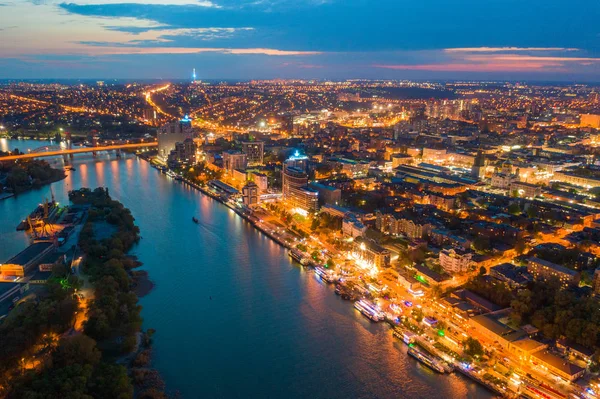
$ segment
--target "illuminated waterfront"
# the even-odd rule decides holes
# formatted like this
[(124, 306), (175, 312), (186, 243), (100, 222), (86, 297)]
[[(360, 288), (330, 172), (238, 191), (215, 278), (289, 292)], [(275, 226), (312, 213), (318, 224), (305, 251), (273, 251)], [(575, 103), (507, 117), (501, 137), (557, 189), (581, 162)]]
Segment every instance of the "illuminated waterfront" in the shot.
[[(258, 232), (224, 206), (162, 175), (146, 162), (133, 157), (117, 160), (105, 153), (95, 159), (90, 155), (76, 157), (75, 171), (64, 180), (52, 185), (58, 201), (65, 203), (67, 190), (84, 186), (107, 186), (112, 196), (130, 208), (138, 223), (143, 238), (135, 250), (157, 287), (141, 301), (146, 327), (155, 328), (154, 363), (165, 379), (169, 389), (179, 389), (184, 397), (365, 397), (432, 397), (490, 397), (486, 390), (456, 375), (441, 376), (420, 365), (406, 355), (406, 347), (393, 337), (385, 325), (371, 323), (348, 303), (333, 294), (333, 287), (322, 284), (315, 276), (292, 264), (283, 249)], [(50, 195), (50, 187), (44, 187), (0, 202), (0, 259), (5, 260), (27, 245), (24, 234), (14, 231), (17, 222), (44, 197)], [(40, 142), (17, 141), (8, 145), (23, 150), (40, 146)], [(199, 217), (199, 225), (192, 223), (191, 216)]]

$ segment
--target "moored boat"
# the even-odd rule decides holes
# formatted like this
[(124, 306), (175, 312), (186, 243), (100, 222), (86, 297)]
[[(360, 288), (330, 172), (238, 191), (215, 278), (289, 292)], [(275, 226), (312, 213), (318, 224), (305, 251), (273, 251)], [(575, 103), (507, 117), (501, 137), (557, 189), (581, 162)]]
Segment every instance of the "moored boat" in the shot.
[(364, 315), (373, 321), (378, 322), (384, 320), (385, 316), (383, 312), (378, 309), (376, 305), (365, 299), (360, 299), (362, 300), (357, 301), (354, 306), (358, 310)]
[(443, 374), (446, 370), (440, 363), (440, 362), (434, 359), (422, 352), (414, 346), (410, 346), (408, 350), (408, 354), (416, 359), (423, 364), (424, 364), (430, 368), (435, 371)]

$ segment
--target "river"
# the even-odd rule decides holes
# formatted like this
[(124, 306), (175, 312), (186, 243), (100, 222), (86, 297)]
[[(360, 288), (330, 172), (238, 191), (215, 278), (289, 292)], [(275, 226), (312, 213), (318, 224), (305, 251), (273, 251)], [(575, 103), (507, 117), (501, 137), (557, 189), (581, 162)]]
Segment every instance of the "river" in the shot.
[[(153, 362), (166, 381), (168, 390), (180, 392), (183, 398), (471, 398), (487, 398), (493, 396), (483, 388), (457, 375), (439, 375), (417, 363), (406, 355), (406, 346), (393, 338), (386, 324), (373, 324), (333, 293), (333, 288), (318, 281), (314, 275), (291, 263), (284, 250), (221, 204), (161, 174), (146, 162), (130, 155), (120, 159), (108, 154), (100, 154), (96, 159), (89, 155), (77, 155), (74, 162), (75, 171), (69, 173), (66, 179), (51, 185), (57, 200), (66, 203), (68, 191), (72, 188), (106, 186), (112, 196), (130, 208), (141, 230), (142, 240), (133, 250), (157, 286), (151, 293), (140, 300), (145, 328), (156, 328)], [(0, 262), (7, 259), (28, 245), (24, 233), (14, 231), (18, 222), (44, 198), (50, 196), (50, 185), (0, 202)], [(42, 146), (38, 141), (0, 139), (0, 150), (18, 148), (23, 151)], [(61, 157), (49, 160), (58, 167), (63, 165)], [(201, 220), (197, 226), (190, 219), (195, 215)]]

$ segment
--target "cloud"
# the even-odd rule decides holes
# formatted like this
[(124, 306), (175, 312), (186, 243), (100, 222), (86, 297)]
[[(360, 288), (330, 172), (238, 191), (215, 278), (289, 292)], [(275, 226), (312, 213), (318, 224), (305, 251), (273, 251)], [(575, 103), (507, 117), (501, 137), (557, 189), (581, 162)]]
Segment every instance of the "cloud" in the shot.
[[(222, 28), (218, 27), (200, 28), (188, 28), (166, 29), (161, 26), (156, 26), (147, 28), (139, 27), (126, 27), (124, 31), (121, 26), (113, 26), (106, 29), (132, 34), (131, 39), (124, 42), (116, 41), (111, 42), (105, 41), (91, 41), (97, 45), (113, 45), (119, 43), (119, 45), (142, 45), (145, 43), (171, 43), (183, 38), (207, 41), (221, 39), (229, 39), (240, 33), (253, 31), (255, 28), (247, 27), (234, 28), (228, 27)], [(129, 28), (135, 28), (132, 33)]]
[(135, 4), (142, 5), (158, 5), (181, 6), (193, 6), (211, 8), (221, 8), (221, 6), (209, 0), (167, 0), (169, 1), (161, 0), (79, 0), (74, 2), (61, 2), (61, 5), (87, 6), (88, 5), (98, 6), (109, 5)]
[(559, 63), (539, 63), (531, 62), (527, 63), (523, 62), (517, 62), (511, 63), (504, 62), (500, 63), (483, 63), (479, 64), (469, 63), (452, 63), (430, 64), (418, 64), (414, 65), (406, 64), (384, 64), (386, 65), (376, 64), (372, 66), (379, 68), (395, 70), (433, 71), (434, 72), (521, 72), (547, 70), (550, 66), (556, 71), (564, 71), (563, 65)]
[(586, 57), (569, 57), (547, 56), (532, 56), (517, 54), (508, 54), (504, 55), (480, 55), (478, 56), (472, 55), (464, 57), (467, 60), (478, 62), (530, 62), (551, 63), (558, 62), (562, 63), (581, 62), (600, 62), (600, 58)]
[(514, 52), (534, 52), (557, 51), (579, 51), (580, 49), (576, 48), (554, 47), (465, 47), (463, 48), (448, 48), (444, 49), (445, 52), (450, 53), (477, 53), (481, 52), (484, 53), (507, 52), (511, 51)]
[[(451, 2), (440, 0), (415, 1), (379, 0), (372, 2), (361, 0), (328, 1), (312, 0), (213, 0), (220, 8), (166, 5), (119, 4), (64, 4), (60, 7), (73, 15), (88, 16), (136, 17), (142, 16), (172, 27), (190, 28), (209, 27), (230, 27), (253, 26), (257, 32), (253, 42), (243, 44), (250, 47), (285, 48), (334, 52), (439, 50), (460, 51), (507, 51), (512, 48), (521, 53), (525, 49), (591, 49), (598, 48), (593, 38), (598, 34), (592, 11), (583, 14), (575, 8), (566, 8), (556, 0), (534, 0), (519, 3), (520, 12), (516, 14), (500, 0), (473, 2), (469, 7), (457, 6)], [(489, 29), (490, 26), (500, 26), (510, 21), (512, 29)], [(511, 43), (510, 47), (494, 46), (499, 43)], [(398, 15), (402, 15), (402, 24), (397, 23)], [(357, 24), (347, 22), (356, 20), (362, 21)], [(90, 3), (103, 0), (85, 0)], [(474, 36), (468, 32), (478, 32)], [(110, 0), (125, 2), (129, 0)]]
[(296, 56), (317, 55), (322, 54), (322, 52), (316, 51), (304, 51), (282, 50), (275, 49), (257, 48), (246, 48), (244, 49), (221, 49), (227, 52), (233, 54), (261, 54), (275, 56)]
[(460, 56), (454, 56), (449, 59), (444, 59), (439, 62), (418, 64), (414, 63), (377, 63), (372, 66), (379, 68), (395, 70), (412, 70), (446, 72), (524, 72), (528, 71), (535, 72), (567, 72), (573, 64), (588, 66), (600, 65), (600, 58), (584, 57), (542, 56), (536, 56), (521, 54), (498, 54), (494, 52), (488, 53), (475, 54), (470, 52), (463, 54), (459, 52)]
[(145, 47), (123, 46), (90, 46), (82, 45), (80, 48), (71, 50), (68, 54), (76, 54), (93, 56), (114, 55), (139, 55), (162, 54), (187, 54), (216, 53), (240, 55), (258, 54), (272, 56), (309, 56), (321, 54), (320, 52), (308, 51), (296, 51), (262, 48), (227, 48), (207, 47), (203, 48), (199, 47)]

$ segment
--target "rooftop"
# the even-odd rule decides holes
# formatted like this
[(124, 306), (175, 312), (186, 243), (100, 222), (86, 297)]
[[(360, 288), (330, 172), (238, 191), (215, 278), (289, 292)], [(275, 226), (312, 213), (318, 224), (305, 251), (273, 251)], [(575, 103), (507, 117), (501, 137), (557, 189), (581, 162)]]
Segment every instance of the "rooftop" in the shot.
[(561, 372), (570, 376), (575, 376), (584, 371), (584, 369), (557, 356), (547, 351), (539, 351), (541, 352), (534, 353), (533, 356), (538, 359), (542, 362), (552, 367), (561, 371)]
[(554, 270), (561, 273), (571, 275), (569, 276), (574, 276), (578, 274), (579, 273), (575, 271), (554, 263), (549, 261), (544, 260), (536, 257), (532, 257), (528, 259), (529, 263), (536, 263), (543, 266)]
[(31, 245), (4, 263), (7, 264), (25, 265), (38, 256), (54, 244), (50, 242), (39, 242)]

